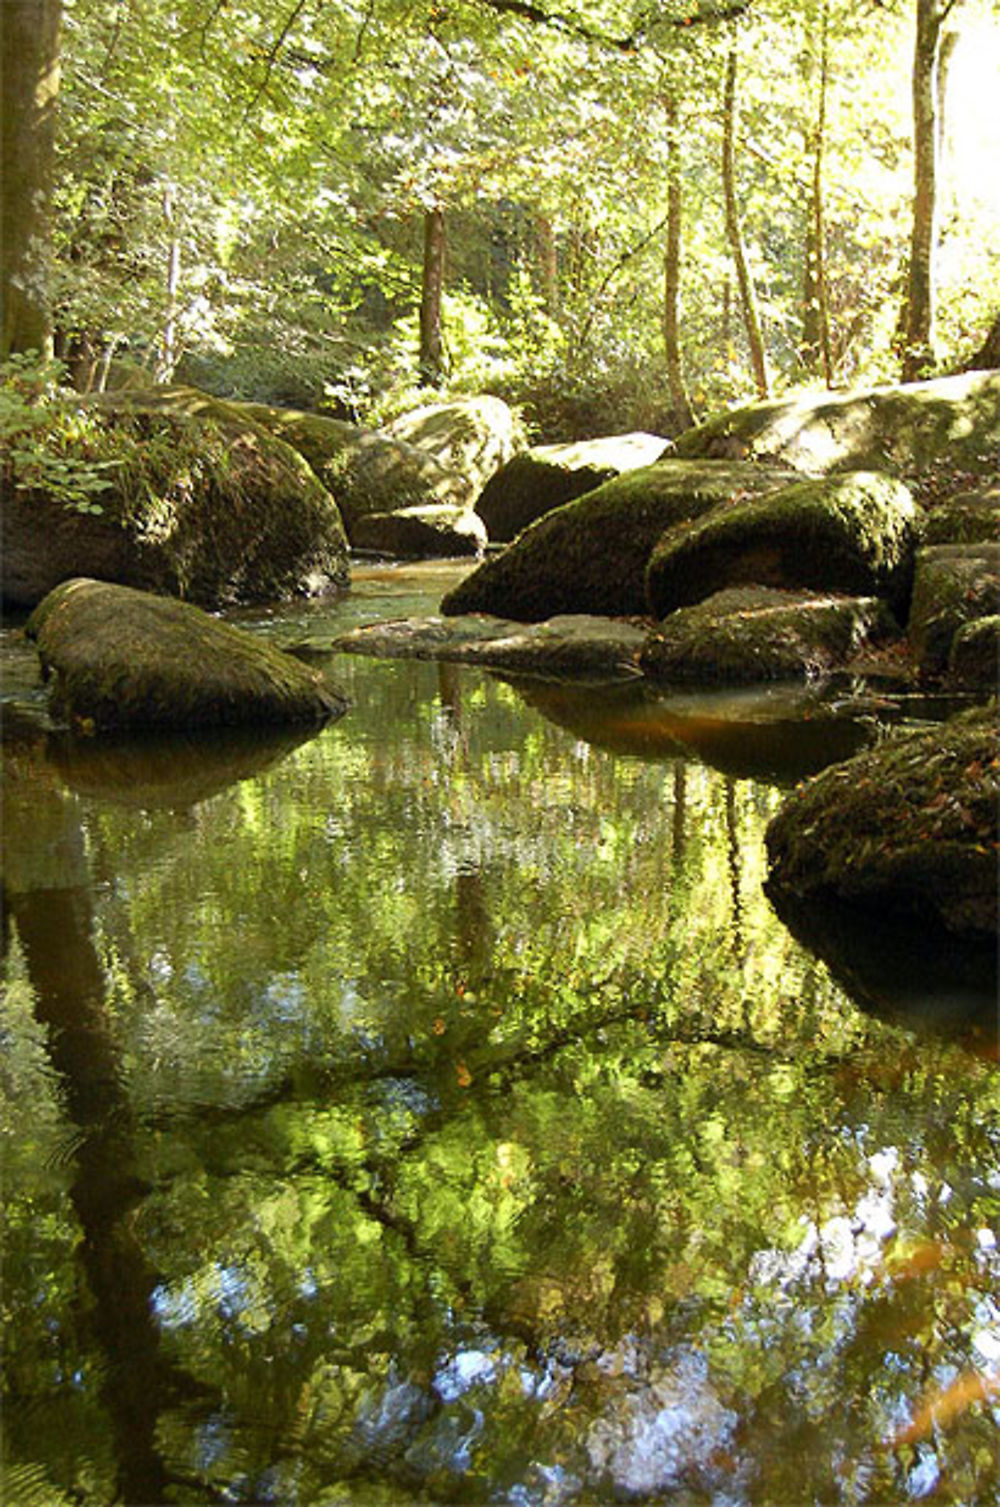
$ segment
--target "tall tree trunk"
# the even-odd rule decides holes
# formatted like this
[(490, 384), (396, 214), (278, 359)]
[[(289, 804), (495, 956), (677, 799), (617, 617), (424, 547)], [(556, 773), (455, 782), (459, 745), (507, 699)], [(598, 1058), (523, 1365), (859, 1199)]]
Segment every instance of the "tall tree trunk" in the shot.
[(916, 27), (911, 79), (913, 117), (914, 185), (909, 263), (900, 322), (902, 337), (902, 380), (912, 382), (935, 366), (935, 296), (934, 265), (937, 234), (938, 165), (941, 136), (939, 125), (940, 92), (939, 87), (939, 65), (943, 25), (957, 0), (916, 0)]
[(419, 330), (419, 376), (421, 386), (436, 387), (444, 375), (444, 347), (442, 309), (446, 253), (446, 229), (443, 209), (438, 205), (426, 211), (424, 222), (424, 248)]
[(176, 189), (172, 182), (165, 186), (162, 200), (164, 219), (168, 235), (168, 246), (165, 285), (165, 313), (160, 353), (156, 363), (154, 375), (157, 382), (168, 383), (176, 368), (180, 354), (178, 346), (178, 318), (181, 269), (181, 242), (177, 216)]
[(557, 244), (551, 220), (543, 216), (538, 219), (536, 226), (536, 244), (540, 284), (546, 312), (552, 318), (557, 318), (559, 310), (558, 264)]
[(758, 395), (763, 398), (770, 396), (770, 382), (755, 290), (749, 269), (740, 225), (735, 185), (736, 80), (737, 76), (737, 34), (735, 24), (731, 29), (724, 88), (724, 100), (722, 173), (727, 237), (736, 271), (754, 379)]
[(676, 101), (670, 94), (663, 96), (670, 152), (667, 179), (667, 215), (664, 264), (663, 328), (668, 389), (677, 427), (682, 430), (692, 427), (695, 421), (684, 379), (679, 340), (680, 289), (683, 197)]
[(0, 360), (12, 353), (34, 349), (48, 356), (53, 352), (50, 279), (51, 203), (55, 148), (56, 113), (59, 85), (59, 43), (62, 0), (0, 0), (0, 75), (2, 79), (0, 195)]
[(826, 275), (824, 180), (824, 163), (826, 140), (826, 113), (829, 71), (829, 50), (828, 43), (829, 11), (828, 0), (824, 0), (820, 22), (819, 57), (816, 116), (811, 135), (812, 178), (803, 290), (804, 300), (802, 335), (802, 358), (808, 370), (813, 371), (821, 365), (827, 387), (834, 385)]

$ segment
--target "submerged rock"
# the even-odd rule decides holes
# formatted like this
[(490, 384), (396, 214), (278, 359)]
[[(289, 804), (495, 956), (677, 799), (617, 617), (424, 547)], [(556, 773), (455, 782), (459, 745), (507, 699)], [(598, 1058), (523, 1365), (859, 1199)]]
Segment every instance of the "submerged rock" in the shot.
[(669, 525), (698, 516), (717, 505), (764, 494), (788, 483), (790, 472), (774, 472), (762, 467), (668, 460), (621, 475), (536, 521), (501, 554), (487, 560), (442, 600), (441, 611), (447, 615), (482, 611), (523, 621), (537, 621), (559, 614), (637, 615), (646, 613), (645, 578), (647, 562), (655, 543)]
[(866, 468), (906, 476), (936, 467), (945, 459), (966, 469), (995, 475), (1000, 447), (1000, 372), (980, 371), (922, 382), (837, 393), (811, 393), (760, 402), (717, 416), (677, 438), (677, 455), (690, 458), (752, 459), (789, 465), (809, 475)]
[(955, 717), (941, 725), (898, 735), (874, 749), (826, 771), (790, 798), (767, 828), (766, 839), (770, 868), (766, 889), (780, 915), (785, 905), (833, 900), (855, 904), (871, 912), (912, 916), (961, 936), (989, 939), (997, 930), (998, 801), (1000, 793), (996, 704)]
[(908, 636), (920, 674), (927, 679), (939, 678), (946, 672), (954, 640), (959, 630), (979, 619), (996, 615), (1000, 609), (1000, 543), (977, 543), (964, 545), (936, 545), (920, 550), (917, 556), (912, 602), (908, 627)]
[(654, 464), (673, 447), (664, 437), (638, 432), (577, 442), (535, 447), (509, 460), (486, 484), (474, 507), (484, 521), (490, 541), (510, 542), (531, 523), (564, 504), (582, 496), (619, 475)]
[(534, 675), (615, 678), (638, 675), (637, 662), (645, 637), (645, 630), (627, 623), (586, 615), (559, 616), (534, 625), (477, 614), (454, 619), (435, 617), (376, 623), (360, 627), (326, 644), (299, 644), (288, 651), (308, 659), (318, 651), (368, 654), (376, 657), (447, 660)]
[(356, 548), (405, 559), (445, 558), (483, 555), (486, 545), (486, 532), (481, 520), (471, 511), (446, 504), (409, 508), (387, 513), (373, 513), (357, 520), (354, 526), (352, 542)]
[(51, 592), (34, 611), (24, 632), (36, 641), (44, 675), (50, 682), (54, 710), (77, 728), (93, 730), (163, 727), (173, 729), (210, 726), (319, 723), (346, 711), (346, 700), (319, 674), (261, 638), (215, 619), (193, 605), (94, 580), (72, 579)]
[(725, 587), (750, 584), (784, 588), (813, 588), (821, 591), (885, 597), (897, 610), (905, 605), (909, 592), (917, 534), (918, 512), (908, 488), (893, 478), (866, 471), (794, 484), (762, 500), (752, 499), (713, 509), (709, 514), (666, 531), (651, 554), (645, 587), (651, 612), (660, 619)]
[(337, 505), (299, 455), (231, 405), (185, 388), (123, 394), (67, 405), (67, 412), (79, 412), (85, 436), (79, 443), (81, 459), (107, 465), (108, 486), (89, 500), (96, 511), (79, 511), (40, 483), (25, 490), (6, 475), (0, 546), (0, 577), (4, 601), (32, 607), (61, 581), (81, 574), (182, 598), (209, 607), (316, 594), (348, 581), (347, 542)]
[(899, 630), (886, 605), (876, 597), (847, 597), (805, 592), (785, 592), (762, 587), (737, 587), (718, 592), (696, 605), (674, 612), (649, 635), (642, 653), (641, 667), (649, 677), (673, 681), (738, 682), (817, 676), (843, 664), (864, 647), (895, 637)]

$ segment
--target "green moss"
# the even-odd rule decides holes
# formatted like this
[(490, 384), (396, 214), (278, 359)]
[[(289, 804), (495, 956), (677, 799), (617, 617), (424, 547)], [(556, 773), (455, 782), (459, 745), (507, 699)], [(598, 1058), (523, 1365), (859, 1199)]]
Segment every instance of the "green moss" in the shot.
[(950, 682), (965, 688), (984, 691), (995, 695), (1000, 693), (1000, 614), (992, 614), (963, 625), (955, 634), (949, 653), (948, 673)]
[(50, 680), (54, 710), (72, 723), (100, 730), (164, 726), (171, 728), (321, 721), (344, 710), (344, 701), (318, 674), (264, 640), (215, 619), (189, 604), (102, 582), (76, 578), (59, 586), (36, 608), (24, 630), (37, 644), (44, 676)]
[(984, 542), (1000, 542), (1000, 485), (974, 493), (967, 493), (954, 497), (929, 513), (922, 541), (927, 545), (944, 544), (960, 544)]
[(721, 508), (665, 534), (651, 554), (647, 576), (647, 600), (654, 615), (662, 618), (729, 585), (756, 584), (784, 588), (804, 587), (862, 595), (881, 595), (899, 609), (908, 596), (919, 514), (904, 484), (876, 473), (860, 472), (794, 484), (763, 500), (752, 500)]
[(908, 635), (921, 674), (928, 679), (945, 673), (954, 636), (965, 624), (996, 613), (1000, 602), (1000, 544), (981, 543), (968, 545), (934, 545), (918, 552)]
[(503, 553), (488, 560), (442, 600), (441, 610), (448, 615), (477, 611), (535, 622), (559, 614), (583, 613), (622, 616), (646, 613), (645, 570), (652, 548), (666, 527), (723, 503), (772, 491), (788, 482), (790, 474), (757, 467), (667, 460), (623, 474), (548, 514), (527, 528)]
[(767, 849), (770, 862), (769, 893), (787, 893), (800, 900), (826, 893), (844, 900), (935, 919), (955, 931), (988, 936), (996, 928), (997, 818), (1000, 790), (996, 703), (932, 728), (898, 736), (871, 751), (825, 772), (786, 802), (767, 830)]
[(899, 632), (885, 604), (875, 598), (854, 598), (782, 592), (760, 587), (740, 587), (718, 592), (703, 602), (670, 615), (648, 638), (642, 657), (642, 668), (650, 677), (679, 682), (751, 682), (770, 679), (815, 677), (843, 663), (868, 644), (881, 642)]

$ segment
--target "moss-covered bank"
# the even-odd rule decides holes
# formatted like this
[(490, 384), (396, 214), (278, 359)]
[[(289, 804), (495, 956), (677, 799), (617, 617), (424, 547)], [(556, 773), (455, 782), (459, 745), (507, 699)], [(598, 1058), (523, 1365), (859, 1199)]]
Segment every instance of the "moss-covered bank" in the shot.
[(31, 607), (62, 580), (80, 573), (174, 596), (210, 607), (320, 593), (348, 581), (347, 543), (337, 505), (299, 454), (228, 404), (187, 389), (109, 395), (91, 402), (75, 401), (53, 406), (51, 443), (65, 446), (67, 460), (90, 468), (108, 484), (85, 499), (85, 510), (42, 482), (27, 486), (18, 480), (10, 452), (4, 458), (4, 500), (0, 554), (4, 600)]

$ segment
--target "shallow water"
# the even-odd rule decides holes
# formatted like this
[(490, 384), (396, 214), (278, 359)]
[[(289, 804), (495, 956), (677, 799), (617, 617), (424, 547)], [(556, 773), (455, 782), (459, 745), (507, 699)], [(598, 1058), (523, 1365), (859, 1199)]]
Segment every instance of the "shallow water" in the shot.
[[(871, 715), (847, 720), (814, 692), (662, 699), (639, 688), (517, 683), (455, 666), (334, 659), (353, 709), (321, 734), (76, 743), (44, 728), (30, 657), (10, 632), (0, 645), (13, 712), (5, 762), (4, 1158), (5, 1503), (45, 1504), (502, 1502), (506, 1503), (994, 1502), (1000, 1413), (1000, 1109), (993, 1033), (977, 1020), (929, 1030), (919, 984), (877, 982), (850, 999), (777, 920), (762, 892), (764, 826), (793, 779), (883, 733)], [(443, 567), (361, 574), (345, 599), (241, 618), (276, 637), (431, 609), (449, 577)]]

